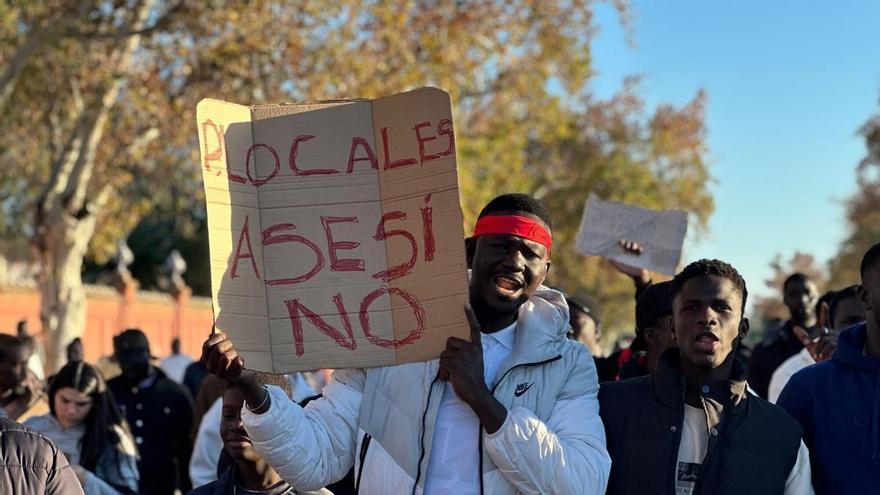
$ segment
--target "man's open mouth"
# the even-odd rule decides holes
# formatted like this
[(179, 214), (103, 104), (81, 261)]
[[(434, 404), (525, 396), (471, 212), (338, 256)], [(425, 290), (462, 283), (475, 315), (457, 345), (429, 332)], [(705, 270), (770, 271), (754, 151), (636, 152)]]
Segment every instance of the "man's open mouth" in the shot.
[(495, 284), (498, 289), (502, 292), (507, 293), (513, 293), (520, 290), (524, 287), (524, 283), (518, 279), (514, 277), (507, 275), (497, 275), (494, 279)]
[(714, 350), (716, 346), (720, 345), (720, 338), (712, 332), (701, 332), (695, 337), (695, 341), (700, 349), (709, 351)]

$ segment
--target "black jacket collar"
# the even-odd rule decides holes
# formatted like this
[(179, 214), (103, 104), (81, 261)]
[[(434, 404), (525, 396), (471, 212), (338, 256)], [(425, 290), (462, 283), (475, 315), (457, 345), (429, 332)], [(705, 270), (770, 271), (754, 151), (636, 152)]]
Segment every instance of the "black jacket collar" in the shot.
[[(660, 402), (670, 407), (677, 408), (683, 408), (685, 391), (685, 378), (681, 371), (681, 356), (678, 348), (669, 348), (659, 357), (657, 369), (652, 378), (652, 388), (655, 398)], [(704, 399), (721, 405), (728, 404), (738, 405), (747, 397), (746, 368), (738, 358), (735, 359), (730, 379), (721, 380), (704, 385), (701, 395)], [(732, 352), (736, 352), (736, 348)]]

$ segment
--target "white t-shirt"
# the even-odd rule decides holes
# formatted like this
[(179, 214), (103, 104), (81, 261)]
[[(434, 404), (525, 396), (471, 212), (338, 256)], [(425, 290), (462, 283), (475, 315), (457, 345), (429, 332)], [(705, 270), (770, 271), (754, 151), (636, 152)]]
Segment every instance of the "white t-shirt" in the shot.
[(193, 362), (193, 360), (190, 356), (183, 354), (171, 354), (160, 362), (160, 367), (167, 376), (178, 384), (182, 384), (187, 366)]
[(815, 363), (815, 361), (806, 347), (798, 353), (784, 361), (772, 374), (768, 389), (768, 401), (775, 404), (785, 386), (794, 374), (802, 369)]
[[(473, 410), (455, 394), (451, 384), (447, 383), (444, 388), (442, 400), (435, 422), (431, 453), (427, 469), (424, 494), (429, 495), (453, 494), (468, 495), (480, 495), (479, 451), (480, 431), (481, 426)], [(488, 387), (494, 383), (503, 361), (513, 351), (515, 340), (515, 324), (491, 334), (480, 334), (483, 348), (484, 377)]]
[[(676, 468), (676, 495), (691, 495), (699, 477), (702, 464), (707, 452), (709, 439), (708, 421), (704, 410), (700, 408), (695, 408), (686, 404), (684, 421)], [(796, 461), (786, 481), (785, 495), (813, 495), (809, 457), (809, 452), (805, 444), (801, 441)]]

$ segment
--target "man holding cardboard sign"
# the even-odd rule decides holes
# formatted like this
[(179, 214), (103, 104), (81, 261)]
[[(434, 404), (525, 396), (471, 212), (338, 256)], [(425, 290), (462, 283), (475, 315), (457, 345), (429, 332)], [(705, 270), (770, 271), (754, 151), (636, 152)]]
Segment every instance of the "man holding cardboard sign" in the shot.
[(230, 339), (220, 332), (204, 342), (203, 359), (211, 372), (240, 384), (247, 402), (242, 419), (257, 449), (290, 485), (302, 490), (317, 489), (339, 479), (354, 465), (360, 493), (370, 494), (605, 493), (610, 464), (597, 402), (598, 387), (595, 366), (586, 348), (566, 338), (569, 312), (562, 294), (541, 285), (550, 266), (551, 219), (544, 205), (526, 195), (503, 195), (490, 202), (481, 213), (473, 236), (466, 241), (467, 262), (470, 269), (468, 318), (472, 340), (449, 337), (440, 359), (378, 368), (339, 370), (324, 390), (324, 396), (304, 409), (291, 402), (280, 390), (258, 386)]

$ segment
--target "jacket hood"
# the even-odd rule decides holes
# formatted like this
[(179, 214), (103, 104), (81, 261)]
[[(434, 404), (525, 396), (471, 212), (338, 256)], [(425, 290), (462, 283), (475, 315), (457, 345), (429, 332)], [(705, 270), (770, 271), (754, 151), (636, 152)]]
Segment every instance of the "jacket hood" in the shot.
[(873, 358), (866, 355), (864, 351), (867, 337), (867, 324), (863, 322), (842, 330), (838, 338), (838, 346), (833, 355), (832, 359), (847, 367), (871, 371), (880, 371), (880, 359)]
[(543, 317), (552, 317), (552, 324), (550, 326), (551, 333), (556, 332), (557, 336), (565, 338), (568, 332), (569, 322), (569, 308), (564, 295), (561, 291), (542, 285), (541, 285), (525, 305), (541, 306), (540, 310), (544, 313)]
[(502, 365), (501, 370), (519, 363), (538, 362), (557, 357), (560, 353), (560, 347), (568, 340), (566, 336), (569, 328), (569, 310), (563, 293), (559, 291), (542, 285), (518, 310), (515, 349)]

